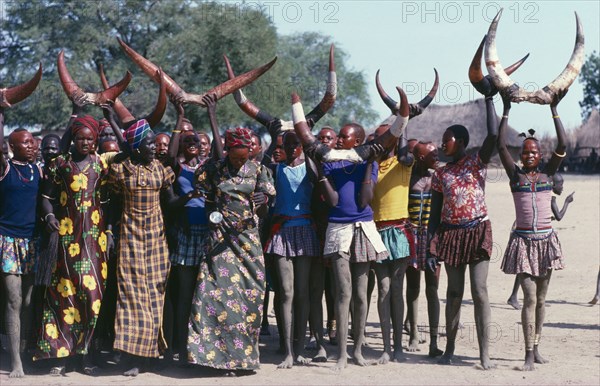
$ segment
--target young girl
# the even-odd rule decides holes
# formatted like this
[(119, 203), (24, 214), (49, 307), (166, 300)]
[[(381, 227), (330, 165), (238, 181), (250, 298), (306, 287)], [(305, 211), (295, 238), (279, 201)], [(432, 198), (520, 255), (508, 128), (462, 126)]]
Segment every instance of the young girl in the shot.
[(511, 104), (509, 97), (503, 96), (504, 111), (499, 130), (498, 150), (503, 165), (510, 179), (510, 185), (516, 210), (516, 226), (510, 237), (501, 268), (506, 274), (517, 274), (524, 294), (524, 303), (522, 311), (522, 323), (526, 350), (525, 363), (521, 370), (529, 371), (534, 369), (534, 363), (548, 363), (539, 353), (538, 347), (545, 314), (545, 301), (552, 270), (563, 268), (563, 257), (559, 240), (551, 225), (551, 217), (552, 179), (565, 155), (566, 143), (565, 132), (557, 112), (557, 106), (566, 92), (557, 93), (550, 106), (558, 139), (557, 146), (550, 160), (541, 171), (539, 166), (542, 155), (538, 141), (532, 136), (524, 138), (521, 154), (522, 168), (516, 165), (506, 147), (505, 136)]

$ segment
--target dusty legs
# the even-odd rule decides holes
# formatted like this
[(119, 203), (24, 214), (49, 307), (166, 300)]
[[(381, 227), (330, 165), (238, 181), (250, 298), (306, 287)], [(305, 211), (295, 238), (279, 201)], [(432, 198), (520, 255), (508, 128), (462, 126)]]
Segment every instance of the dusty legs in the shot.
[(535, 370), (534, 363), (547, 363), (548, 361), (541, 356), (538, 349), (542, 329), (545, 316), (545, 300), (552, 271), (548, 270), (546, 276), (537, 278), (526, 274), (519, 274), (517, 275), (524, 293), (524, 303), (522, 311), (522, 322), (526, 351), (525, 362), (522, 368), (525, 371)]
[[(428, 269), (425, 270), (425, 289), (427, 301), (429, 329), (430, 332), (429, 357), (436, 357), (444, 354), (438, 347), (437, 343), (440, 309), (440, 304), (438, 294), (438, 290), (440, 267), (438, 264), (435, 272)], [(419, 337), (418, 336), (418, 298), (420, 291), (420, 271), (414, 268), (410, 267), (406, 270), (407, 286), (407, 299), (409, 335), (410, 335), (408, 350), (410, 352), (418, 350)]]

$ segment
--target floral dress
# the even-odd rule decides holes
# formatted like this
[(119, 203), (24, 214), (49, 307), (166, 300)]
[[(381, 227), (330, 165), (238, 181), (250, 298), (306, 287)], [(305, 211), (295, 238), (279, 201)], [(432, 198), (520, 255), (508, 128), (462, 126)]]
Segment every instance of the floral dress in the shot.
[(254, 161), (249, 160), (237, 173), (231, 172), (225, 161), (207, 163), (197, 171), (197, 187), (207, 194), (207, 213), (214, 209), (223, 215), (223, 220), (212, 229), (207, 256), (201, 261), (197, 284), (193, 300), (189, 324), (188, 349), (188, 359), (190, 363), (223, 369), (255, 369), (259, 367), (259, 355), (257, 349), (265, 287), (265, 275), (264, 262), (258, 230), (258, 218), (254, 213), (251, 197), (253, 192), (262, 192), (272, 199), (275, 194), (274, 182), (267, 170)]
[(102, 156), (92, 155), (90, 163), (80, 170), (69, 154), (59, 156), (48, 165), (48, 178), (56, 185), (59, 201), (54, 203), (54, 212), (59, 224), (59, 241), (56, 266), (52, 274), (50, 286), (46, 289), (41, 326), (34, 359), (59, 358), (77, 354), (87, 354), (94, 331), (103, 295), (107, 273), (106, 255), (107, 241), (100, 202), (100, 186), (105, 184), (108, 173), (107, 159), (116, 153), (108, 153)]

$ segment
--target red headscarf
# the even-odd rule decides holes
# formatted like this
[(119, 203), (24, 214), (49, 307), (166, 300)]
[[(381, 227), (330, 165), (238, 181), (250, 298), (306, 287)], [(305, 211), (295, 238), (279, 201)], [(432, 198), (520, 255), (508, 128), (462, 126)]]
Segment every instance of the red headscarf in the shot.
[(90, 129), (94, 137), (94, 140), (97, 140), (99, 128), (99, 124), (91, 115), (86, 115), (82, 117), (78, 117), (74, 119), (71, 125), (71, 131), (73, 139), (79, 131), (85, 128)]
[(237, 127), (239, 128), (229, 129), (225, 133), (225, 144), (226, 148), (243, 147), (250, 147), (252, 142), (252, 135), (251, 131), (247, 128)]
[(99, 127), (98, 133), (100, 134), (104, 133), (103, 132), (106, 128), (110, 128), (111, 126), (107, 119), (103, 119), (105, 118), (102, 119), (98, 121)]

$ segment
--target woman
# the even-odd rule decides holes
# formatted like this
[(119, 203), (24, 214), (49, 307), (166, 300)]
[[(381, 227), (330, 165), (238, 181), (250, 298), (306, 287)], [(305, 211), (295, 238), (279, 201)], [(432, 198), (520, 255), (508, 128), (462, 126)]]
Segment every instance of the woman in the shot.
[(188, 344), (188, 362), (225, 370), (225, 375), (236, 375), (236, 371), (253, 371), (259, 367), (258, 340), (260, 330), (265, 283), (264, 262), (258, 231), (258, 220), (254, 211), (264, 214), (267, 202), (275, 197), (273, 181), (266, 169), (256, 162), (248, 160), (252, 134), (246, 127), (226, 130), (225, 142), (227, 157), (218, 157), (223, 154), (215, 117), (216, 97), (204, 97), (209, 113), (215, 146), (214, 158), (198, 169), (196, 186), (205, 195), (211, 222), (211, 239), (206, 258), (201, 261), (199, 274), (190, 317)]
[(132, 124), (126, 131), (125, 135), (129, 148), (130, 157), (121, 163), (111, 165), (109, 182), (115, 189), (123, 201), (123, 207), (119, 237), (119, 264), (117, 273), (118, 293), (114, 349), (119, 350), (129, 355), (129, 370), (124, 372), (124, 376), (137, 376), (143, 363), (143, 358), (159, 358), (159, 346), (164, 349), (166, 345), (162, 335), (162, 322), (165, 288), (169, 269), (168, 250), (165, 237), (161, 201), (171, 204), (176, 200), (171, 186), (175, 177), (171, 169), (162, 165), (155, 157), (155, 137), (146, 119), (141, 119)]
[[(41, 327), (34, 359), (60, 358), (56, 366), (51, 368), (50, 375), (64, 375), (66, 368), (66, 357), (81, 355), (83, 371), (90, 376), (98, 369), (89, 361), (87, 356), (101, 305), (107, 275), (106, 256), (112, 241), (111, 232), (105, 229), (103, 212), (101, 206), (101, 186), (106, 183), (109, 167), (116, 153), (108, 153), (98, 156), (94, 151), (98, 138), (99, 122), (89, 115), (79, 116), (83, 103), (77, 100), (73, 102), (73, 113), (66, 132), (61, 141), (61, 155), (55, 158), (47, 165), (47, 175), (42, 187), (42, 215), (50, 233), (58, 232), (59, 237), (56, 264), (51, 277), (51, 284), (46, 290)], [(123, 140), (119, 131), (115, 130), (118, 139)], [(111, 110), (104, 106), (106, 112)], [(111, 123), (115, 124), (111, 115)]]
[(549, 362), (541, 356), (538, 349), (545, 315), (545, 299), (553, 269), (559, 270), (564, 267), (561, 246), (556, 233), (551, 226), (552, 212), (552, 198), (553, 178), (566, 154), (566, 135), (557, 111), (557, 106), (566, 92), (561, 92), (556, 94), (550, 106), (558, 139), (556, 148), (547, 164), (541, 169), (539, 168), (542, 155), (538, 140), (532, 136), (526, 137), (523, 142), (520, 156), (523, 167), (516, 166), (507, 148), (505, 137), (511, 105), (510, 98), (503, 96), (504, 110), (499, 130), (498, 149), (502, 163), (507, 174), (514, 201), (516, 216), (516, 226), (510, 237), (504, 256), (501, 268), (506, 274), (516, 274), (524, 294), (524, 303), (521, 317), (526, 351), (524, 364), (521, 370), (530, 371), (535, 369), (534, 364)]

